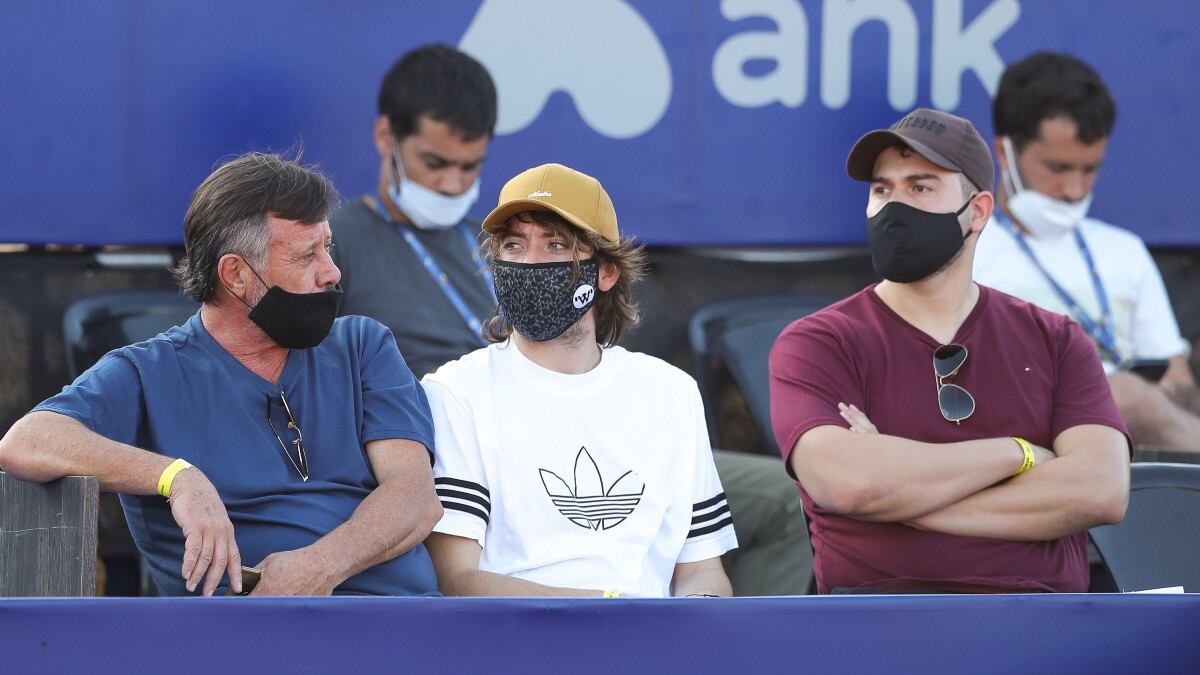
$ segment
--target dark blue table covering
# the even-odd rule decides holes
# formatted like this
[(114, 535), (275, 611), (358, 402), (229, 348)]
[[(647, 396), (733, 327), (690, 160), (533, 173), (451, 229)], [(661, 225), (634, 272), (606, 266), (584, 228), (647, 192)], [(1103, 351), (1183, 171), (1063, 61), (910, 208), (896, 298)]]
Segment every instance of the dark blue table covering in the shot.
[(1191, 595), (1011, 595), (1007, 596), (884, 596), (658, 600), (408, 599), (393, 598), (37, 599), (0, 599), (0, 673), (127, 672), (373, 673), (377, 672), (592, 673), (831, 673), (1200, 673), (1200, 597)]

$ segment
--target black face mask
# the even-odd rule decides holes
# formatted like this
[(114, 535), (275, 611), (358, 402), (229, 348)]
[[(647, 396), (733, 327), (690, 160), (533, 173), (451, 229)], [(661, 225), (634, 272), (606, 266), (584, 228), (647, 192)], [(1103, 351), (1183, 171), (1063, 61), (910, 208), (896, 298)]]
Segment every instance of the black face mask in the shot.
[[(249, 318), (280, 346), (290, 349), (307, 349), (319, 345), (329, 333), (336, 316), (342, 291), (339, 285), (328, 291), (311, 293), (291, 293), (278, 286), (270, 286), (266, 294), (250, 311)], [(265, 281), (251, 268), (256, 277), (266, 286)], [(243, 298), (242, 303), (250, 306)]]
[(970, 198), (960, 209), (952, 213), (932, 213), (895, 201), (887, 203), (878, 213), (867, 219), (868, 244), (876, 271), (887, 280), (899, 283), (910, 283), (922, 280), (939, 271), (951, 261), (962, 247), (970, 232), (964, 235), (958, 217), (971, 204)]
[(580, 272), (577, 282), (572, 284), (574, 273), (571, 261), (529, 264), (496, 260), (494, 267), (494, 283), (501, 316), (511, 324), (520, 335), (535, 341), (542, 342), (556, 338), (581, 319), (595, 302), (598, 283), (598, 265), (594, 257), (579, 262)]

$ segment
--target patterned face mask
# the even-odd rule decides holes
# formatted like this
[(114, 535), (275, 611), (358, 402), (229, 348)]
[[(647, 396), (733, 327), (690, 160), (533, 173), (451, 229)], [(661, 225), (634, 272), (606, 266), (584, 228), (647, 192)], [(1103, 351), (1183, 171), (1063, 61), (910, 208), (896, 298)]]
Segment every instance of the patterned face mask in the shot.
[(598, 282), (598, 265), (595, 258), (579, 261), (579, 279), (572, 283), (574, 274), (572, 261), (528, 264), (496, 260), (494, 264), (494, 283), (501, 316), (511, 324), (518, 333), (531, 340), (542, 342), (556, 338), (581, 319), (595, 302)]

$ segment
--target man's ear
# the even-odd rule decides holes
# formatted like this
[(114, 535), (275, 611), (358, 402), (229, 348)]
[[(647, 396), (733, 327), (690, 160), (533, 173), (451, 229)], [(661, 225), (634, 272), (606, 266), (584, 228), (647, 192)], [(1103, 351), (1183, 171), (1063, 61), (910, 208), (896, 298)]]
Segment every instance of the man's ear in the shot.
[(232, 294), (245, 300), (248, 294), (249, 279), (252, 275), (248, 266), (239, 254), (229, 253), (222, 256), (217, 262), (217, 278), (218, 284), (217, 293), (219, 294), (222, 288)]
[(391, 129), (390, 122), (386, 115), (380, 115), (375, 118), (373, 128), (375, 145), (378, 153), (383, 158), (390, 161), (393, 156), (393, 151), (395, 143), (395, 139)]
[(972, 200), (971, 206), (968, 210), (970, 216), (969, 229), (977, 235), (981, 233), (991, 217), (994, 209), (994, 195), (989, 191), (984, 191), (977, 194)]
[(619, 279), (620, 271), (616, 265), (607, 260), (601, 260), (599, 266), (598, 283), (600, 292), (606, 292), (612, 289)]

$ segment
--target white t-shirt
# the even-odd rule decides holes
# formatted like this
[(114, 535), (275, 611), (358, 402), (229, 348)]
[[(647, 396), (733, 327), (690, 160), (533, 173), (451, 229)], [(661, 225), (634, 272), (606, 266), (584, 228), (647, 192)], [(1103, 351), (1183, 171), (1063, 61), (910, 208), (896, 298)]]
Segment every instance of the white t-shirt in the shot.
[[(1189, 352), (1189, 345), (1180, 334), (1161, 275), (1142, 240), (1132, 232), (1086, 217), (1080, 224), (1081, 232), (1091, 253), (1108, 298), (1117, 350), (1123, 358), (1165, 358)], [(979, 283), (1020, 298), (1050, 311), (1070, 315), (1068, 307), (1021, 248), (1007, 226), (994, 217), (985, 228), (978, 243), (974, 265), (974, 279)], [(1086, 261), (1072, 232), (1053, 238), (1026, 238), (1038, 259), (1055, 280), (1093, 320), (1098, 321), (1102, 315), (1099, 302)], [(1112, 373), (1117, 368), (1101, 352), (1106, 372)]]
[(423, 378), (435, 422), (435, 484), (445, 513), (433, 531), (474, 539), (483, 547), (479, 568), (551, 586), (615, 590), (623, 595), (667, 597), (676, 563), (694, 562), (719, 556), (737, 545), (728, 506), (714, 464), (698, 389), (690, 376), (657, 358), (615, 347), (604, 349), (600, 365), (585, 374), (569, 375), (547, 370), (527, 359), (511, 341), (479, 349)]

